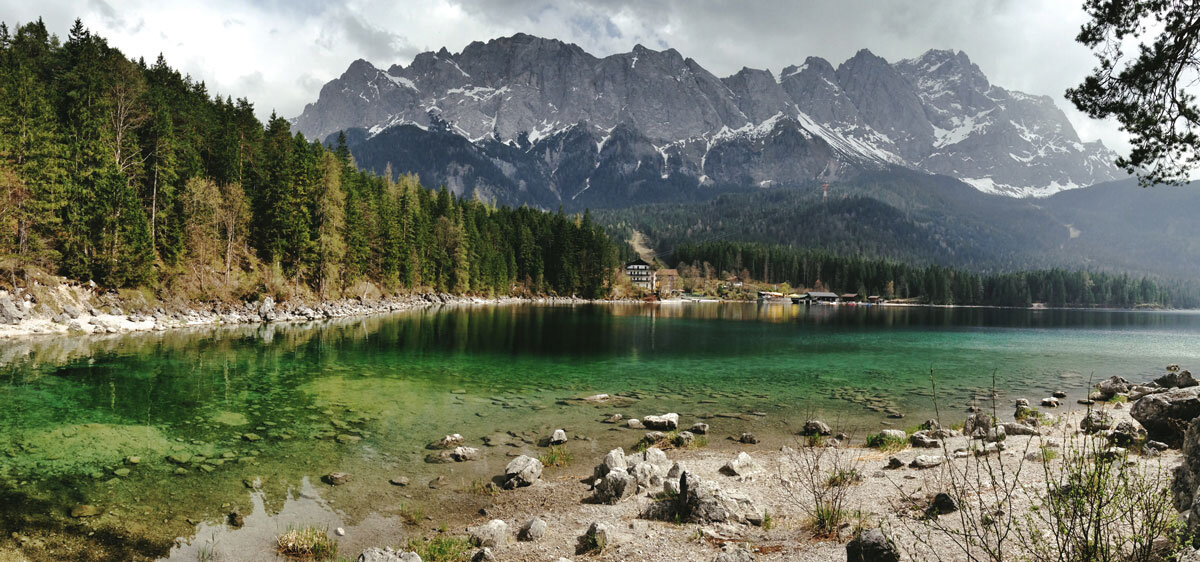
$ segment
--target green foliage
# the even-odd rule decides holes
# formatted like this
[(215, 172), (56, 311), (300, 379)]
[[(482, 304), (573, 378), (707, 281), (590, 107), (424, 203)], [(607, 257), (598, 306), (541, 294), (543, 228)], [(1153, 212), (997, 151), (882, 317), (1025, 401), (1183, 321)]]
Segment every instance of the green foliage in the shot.
[(319, 561), (332, 559), (337, 554), (337, 543), (329, 535), (327, 531), (313, 527), (307, 527), (299, 528), (291, 527), (276, 538), (277, 548), (280, 553), (288, 557)]
[(1194, 1), (1166, 2), (1150, 0), (1088, 0), (1083, 6), (1091, 19), (1082, 28), (1076, 39), (1097, 53), (1098, 65), (1081, 85), (1068, 90), (1067, 97), (1082, 111), (1094, 118), (1115, 118), (1130, 135), (1133, 147), (1129, 155), (1117, 158), (1117, 164), (1138, 177), (1143, 186), (1164, 183), (1182, 184), (1189, 181), (1200, 143), (1195, 130), (1200, 123), (1200, 105), (1188, 90), (1199, 67), (1196, 57), (1196, 43), (1200, 38), (1200, 14)]
[(885, 436), (881, 434), (874, 434), (868, 436), (866, 440), (867, 447), (873, 448), (877, 448), (884, 452), (893, 452), (902, 450), (908, 447), (908, 442), (904, 439), (889, 436)]
[(539, 461), (546, 467), (561, 467), (569, 465), (573, 459), (573, 455), (562, 446), (551, 446), (548, 451), (539, 456)]
[(465, 538), (440, 535), (429, 539), (423, 539), (413, 538), (408, 541), (406, 548), (417, 553), (423, 562), (464, 562), (470, 559), (470, 554), (472, 550), (472, 544)]
[(205, 86), (169, 67), (161, 56), (153, 65), (129, 59), (77, 22), (64, 43), (52, 36), (40, 20), (0, 36), (0, 270), (16, 272), (33, 265), (113, 288), (146, 286), (195, 299), (255, 296), (263, 291), (337, 298), (363, 280), (393, 292), (431, 290), (483, 295), (548, 294), (600, 298), (608, 294), (619, 250), (589, 216), (490, 206), (472, 196), (424, 189), (415, 176), (395, 177), (389, 168), (383, 176), (357, 170), (344, 142), (331, 150), (292, 131), (287, 120), (276, 115), (261, 124), (250, 101), (211, 96)]
[(680, 273), (708, 271), (752, 276), (759, 272), (767, 272), (764, 281), (772, 283), (788, 281), (797, 286), (836, 292), (863, 291), (888, 298), (917, 299), (933, 304), (981, 305), (1028, 307), (1035, 302), (1056, 306), (1096, 306), (1131, 307), (1143, 305), (1189, 307), (1200, 306), (1200, 295), (1192, 286), (1164, 285), (1150, 279), (1096, 272), (1055, 269), (1017, 273), (985, 275), (934, 265), (920, 267), (887, 260), (839, 256), (824, 252), (787, 246), (737, 242), (711, 242), (700, 244), (680, 244), (673, 255)]

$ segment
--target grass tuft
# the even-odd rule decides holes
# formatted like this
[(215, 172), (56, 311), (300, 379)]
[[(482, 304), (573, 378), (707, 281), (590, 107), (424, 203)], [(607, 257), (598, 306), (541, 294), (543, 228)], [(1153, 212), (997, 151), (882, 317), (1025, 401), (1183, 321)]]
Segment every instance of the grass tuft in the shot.
[(431, 539), (421, 539), (415, 538), (408, 540), (407, 549), (416, 552), (424, 562), (464, 562), (469, 560), (472, 546), (466, 538), (446, 536), (438, 536)]
[(890, 437), (879, 434), (875, 434), (867, 437), (866, 441), (866, 445), (871, 448), (877, 448), (884, 452), (893, 452), (902, 450), (908, 447), (907, 440), (894, 437)]
[(562, 446), (551, 446), (548, 451), (538, 458), (545, 467), (563, 467), (569, 465), (573, 459), (573, 455)]
[(297, 528), (292, 527), (287, 531), (276, 538), (278, 552), (286, 556), (306, 560), (322, 561), (331, 559), (337, 554), (337, 544), (329, 535), (326, 530), (308, 526), (309, 527)]
[(424, 513), (422, 509), (408, 505), (400, 505), (399, 516), (409, 525), (418, 525), (424, 517)]

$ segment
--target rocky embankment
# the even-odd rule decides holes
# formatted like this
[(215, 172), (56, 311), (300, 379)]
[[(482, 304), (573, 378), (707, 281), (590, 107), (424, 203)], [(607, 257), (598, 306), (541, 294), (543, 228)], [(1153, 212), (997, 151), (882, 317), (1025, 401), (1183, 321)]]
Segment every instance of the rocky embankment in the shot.
[(437, 293), (427, 293), (369, 299), (350, 298), (313, 303), (301, 302), (276, 302), (270, 295), (257, 301), (237, 304), (220, 303), (214, 304), (194, 303), (178, 306), (149, 301), (138, 295), (128, 299), (113, 291), (101, 290), (90, 284), (71, 284), (64, 282), (53, 286), (42, 285), (0, 292), (0, 338), (45, 334), (105, 334), (146, 331), (160, 331), (184, 327), (245, 324), (269, 322), (304, 322), (394, 312), (441, 304), (498, 304), (520, 302), (554, 302), (571, 303), (588, 302), (581, 299), (549, 297), (541, 298), (484, 298)]
[[(1083, 458), (1112, 463), (1171, 490), (1182, 521), (1200, 522), (1196, 500), (1200, 461), (1200, 387), (1188, 372), (1172, 365), (1163, 377), (1139, 385), (1116, 376), (1101, 382), (1079, 407), (1055, 414), (1060, 400), (1053, 396), (1040, 400), (1040, 409), (1024, 398), (1013, 399), (1011, 415), (970, 408), (962, 425), (929, 420), (912, 430), (884, 429), (861, 442), (820, 420), (810, 420), (792, 437), (731, 435), (702, 447), (714, 435), (707, 424), (682, 425), (679, 414), (628, 416), (637, 412), (612, 412), (596, 422), (648, 430), (629, 450), (616, 448), (582, 467), (555, 468), (527, 455), (517, 456), (490, 485), (494, 499), (473, 524), (455, 534), (471, 543), (471, 560), (711, 560), (719, 562), (762, 560), (884, 560), (959, 559), (955, 533), (970, 532), (969, 522), (986, 514), (990, 525), (1028, 525), (1026, 518), (1058, 488), (1058, 476)], [(452, 462), (469, 462), (479, 457), (464, 437), (455, 433), (430, 446)], [(837, 507), (849, 515), (832, 529), (820, 529), (817, 504), (830, 499), (831, 490), (843, 490)], [(420, 561), (417, 552), (372, 547), (358, 557), (361, 562)], [(1019, 557), (1035, 538), (1013, 527), (1009, 549)], [(1154, 544), (1155, 554), (1199, 561), (1194, 551), (1174, 552), (1169, 540)], [(1004, 490), (1006, 511), (987, 512), (997, 489)], [(561, 429), (542, 442), (547, 447), (568, 441)], [(580, 400), (603, 400), (603, 394)]]

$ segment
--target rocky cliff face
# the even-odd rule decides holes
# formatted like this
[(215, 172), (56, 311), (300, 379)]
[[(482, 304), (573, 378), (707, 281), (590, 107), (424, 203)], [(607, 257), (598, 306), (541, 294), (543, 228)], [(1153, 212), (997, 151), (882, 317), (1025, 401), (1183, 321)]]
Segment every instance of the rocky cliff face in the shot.
[[(396, 172), (417, 172), (427, 184), (445, 184), (460, 194), (475, 192), (497, 201), (545, 206), (619, 206), (653, 200), (689, 199), (723, 188), (804, 186), (895, 165), (957, 177), (984, 191), (1018, 196), (1047, 194), (1118, 178), (1111, 153), (1098, 143), (1082, 143), (1054, 101), (996, 87), (962, 52), (930, 51), (919, 58), (890, 63), (864, 49), (837, 67), (815, 56), (778, 74), (749, 68), (721, 79), (673, 49), (657, 51), (638, 45), (630, 52), (599, 58), (564, 42), (520, 34), (468, 45), (461, 53), (422, 53), (409, 65), (380, 69), (363, 60), (355, 61), (340, 78), (330, 82), (293, 123), (306, 136), (320, 138), (349, 129), (358, 163), (381, 171), (389, 161)], [(451, 150), (431, 160), (415, 156), (440, 149)]]

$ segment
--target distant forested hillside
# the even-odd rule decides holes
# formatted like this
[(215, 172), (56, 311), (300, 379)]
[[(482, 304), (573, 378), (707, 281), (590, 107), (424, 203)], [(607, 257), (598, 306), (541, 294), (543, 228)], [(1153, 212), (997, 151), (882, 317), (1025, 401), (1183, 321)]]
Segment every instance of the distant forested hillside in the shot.
[(851, 182), (831, 184), (827, 199), (818, 183), (804, 188), (728, 193), (703, 202), (632, 207), (628, 209), (598, 211), (594, 216), (618, 237), (627, 237), (634, 229), (643, 233), (661, 254), (680, 245), (710, 241), (735, 241), (781, 244), (844, 255), (883, 258), (919, 265), (933, 264), (984, 273), (1061, 268), (1191, 279), (1200, 277), (1200, 242), (1194, 222), (1200, 214), (1200, 189), (1158, 187), (1141, 190), (1133, 179), (1065, 192), (1043, 199), (1015, 199), (984, 194), (954, 179), (894, 169), (884, 173), (866, 175)]
[(1195, 280), (1165, 280), (1122, 274), (1056, 269), (994, 274), (982, 274), (934, 265), (914, 266), (891, 260), (839, 256), (827, 252), (799, 249), (787, 246), (732, 242), (682, 244), (667, 258), (685, 278), (727, 272), (745, 279), (757, 279), (772, 283), (787, 283), (791, 286), (903, 299), (915, 299), (934, 304), (1013, 306), (1029, 306), (1035, 302), (1057, 307), (1070, 306), (1090, 307), (1097, 306), (1129, 308), (1139, 306), (1200, 308), (1200, 283)]
[(282, 296), (313, 294), (326, 298), (359, 293), (363, 282), (389, 290), (419, 289), (473, 293), (531, 292), (589, 296), (605, 295), (616, 260), (616, 248), (587, 216), (569, 216), (528, 209), (499, 208), (441, 191), (422, 189), (414, 175), (396, 179), (358, 171), (346, 147), (326, 148), (292, 132), (287, 121), (274, 115), (266, 124), (259, 122), (249, 100), (217, 96), (200, 83), (169, 67), (161, 57), (153, 63), (130, 59), (76, 22), (64, 41), (50, 34), (41, 20), (12, 30), (0, 23), (0, 271), (10, 283), (33, 271), (49, 271), (110, 287), (147, 287), (190, 299), (243, 298), (266, 292)]

